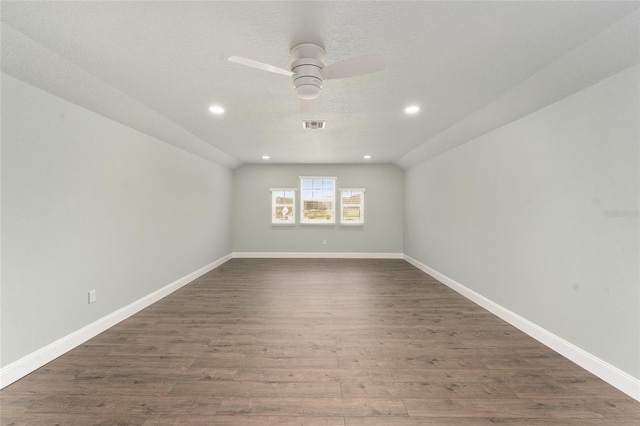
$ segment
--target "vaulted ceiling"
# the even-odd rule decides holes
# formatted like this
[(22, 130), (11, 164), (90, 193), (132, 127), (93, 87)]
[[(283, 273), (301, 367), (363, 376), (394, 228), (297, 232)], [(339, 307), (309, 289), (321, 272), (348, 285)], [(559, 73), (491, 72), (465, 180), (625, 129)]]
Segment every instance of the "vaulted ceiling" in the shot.
[[(265, 161), (260, 157), (269, 154), (271, 163), (394, 163), (407, 168), (578, 91), (640, 61), (639, 46), (640, 3), (607, 1), (567, 2), (264, 2), (156, 2), (2, 2), (2, 70), (10, 75), (136, 129), (228, 167)], [(226, 59), (234, 54), (289, 69), (289, 48), (300, 42), (315, 42), (325, 47), (328, 64), (363, 53), (380, 52), (387, 60), (384, 72), (348, 79), (326, 81), (313, 113), (301, 113), (290, 78), (234, 64)], [(319, 119), (327, 121), (326, 130), (303, 130), (302, 119)], [(227, 110), (222, 116), (213, 116), (207, 108), (216, 103)], [(404, 113), (405, 106), (417, 103), (422, 110), (412, 117)]]

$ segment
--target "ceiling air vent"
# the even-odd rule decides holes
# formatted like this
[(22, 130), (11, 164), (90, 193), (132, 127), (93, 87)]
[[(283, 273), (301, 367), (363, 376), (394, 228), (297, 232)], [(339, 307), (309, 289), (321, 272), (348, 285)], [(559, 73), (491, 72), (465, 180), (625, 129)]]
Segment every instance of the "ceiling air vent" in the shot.
[(303, 121), (303, 128), (306, 129), (325, 129), (326, 127), (326, 121), (314, 120), (307, 120)]

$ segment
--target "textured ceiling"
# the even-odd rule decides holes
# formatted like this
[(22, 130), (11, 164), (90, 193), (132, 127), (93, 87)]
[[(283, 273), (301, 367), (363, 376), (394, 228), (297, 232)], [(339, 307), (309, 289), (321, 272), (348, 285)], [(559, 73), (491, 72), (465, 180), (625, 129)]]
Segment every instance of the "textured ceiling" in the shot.
[[(556, 101), (640, 61), (638, 2), (201, 2), (2, 2), (2, 69), (8, 74), (198, 155), (227, 166), (260, 162), (265, 153), (276, 163), (362, 163), (364, 154), (372, 155), (372, 162), (394, 162), (406, 168)], [(387, 69), (381, 73), (351, 79), (326, 81), (313, 113), (301, 113), (289, 78), (229, 63), (228, 56), (239, 55), (288, 69), (290, 46), (307, 41), (319, 43), (327, 49), (326, 65), (361, 53), (380, 52), (386, 57)], [(328, 122), (326, 131), (302, 130), (302, 119), (322, 119)], [(207, 111), (210, 104), (222, 104), (227, 112), (218, 118)], [(419, 115), (405, 116), (404, 106), (415, 103), (423, 107)]]

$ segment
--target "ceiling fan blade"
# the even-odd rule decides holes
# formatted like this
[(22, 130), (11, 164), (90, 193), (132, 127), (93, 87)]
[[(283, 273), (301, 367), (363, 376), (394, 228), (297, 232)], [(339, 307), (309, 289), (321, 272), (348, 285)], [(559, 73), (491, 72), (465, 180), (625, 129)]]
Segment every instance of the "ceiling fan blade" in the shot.
[(372, 54), (367, 54), (343, 60), (330, 65), (322, 69), (320, 72), (324, 79), (336, 79), (352, 77), (378, 72), (385, 69), (385, 61), (383, 56), (377, 52)]
[(299, 98), (300, 104), (300, 112), (305, 113), (313, 111), (315, 107), (315, 99), (307, 100), (309, 99), (305, 99)]
[(296, 73), (280, 68), (250, 59), (242, 57), (236, 56), (232, 56), (227, 59), (231, 62), (247, 66), (274, 73), (280, 74), (291, 77)]

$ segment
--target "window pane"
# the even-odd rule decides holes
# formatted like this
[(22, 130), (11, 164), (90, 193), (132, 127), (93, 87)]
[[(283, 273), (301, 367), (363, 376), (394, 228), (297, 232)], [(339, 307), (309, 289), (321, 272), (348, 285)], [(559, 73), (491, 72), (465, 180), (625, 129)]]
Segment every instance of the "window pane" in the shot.
[(284, 220), (289, 221), (293, 220), (293, 210), (292, 206), (277, 206), (275, 211), (277, 220)]
[(334, 223), (335, 179), (311, 178), (305, 178), (301, 179), (301, 199), (302, 222), (317, 222)]
[(328, 221), (332, 219), (332, 202), (326, 202), (309, 200), (305, 200), (303, 204), (303, 214), (305, 219), (309, 220)]
[(343, 191), (342, 196), (342, 200), (343, 204), (360, 204), (361, 202), (361, 192)]
[(359, 222), (361, 219), (360, 211), (360, 207), (344, 207), (343, 209), (342, 216), (342, 220), (348, 222)]
[(279, 224), (285, 223), (290, 224), (295, 224), (295, 190), (283, 189), (272, 189), (272, 208), (271, 213), (272, 219), (272, 223)]
[(341, 223), (346, 224), (364, 224), (364, 190), (356, 189), (341, 189), (340, 193), (341, 211)]
[(280, 196), (276, 196), (276, 203), (279, 204), (285, 204), (290, 205), (288, 204), (293, 204), (293, 198), (289, 196), (290, 197)]

